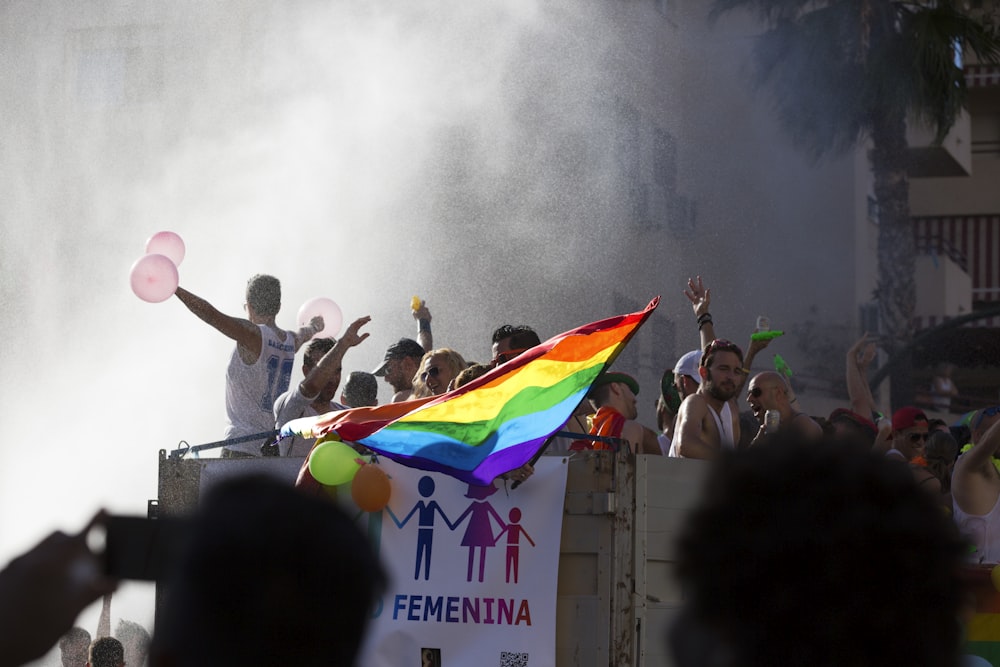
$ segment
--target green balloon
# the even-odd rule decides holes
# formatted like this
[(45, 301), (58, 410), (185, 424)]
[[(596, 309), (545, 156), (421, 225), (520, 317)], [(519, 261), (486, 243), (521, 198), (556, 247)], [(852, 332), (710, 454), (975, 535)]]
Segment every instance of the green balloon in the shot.
[(320, 444), (311, 453), (308, 466), (311, 474), (317, 481), (328, 486), (336, 486), (351, 481), (361, 465), (357, 461), (361, 456), (352, 448), (340, 441), (329, 441)]

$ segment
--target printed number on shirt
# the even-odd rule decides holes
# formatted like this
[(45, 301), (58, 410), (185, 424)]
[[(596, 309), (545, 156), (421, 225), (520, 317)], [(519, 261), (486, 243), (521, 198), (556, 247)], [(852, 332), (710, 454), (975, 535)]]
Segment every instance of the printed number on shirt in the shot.
[(273, 410), (274, 403), (278, 396), (287, 390), (289, 386), (294, 363), (294, 358), (281, 361), (278, 356), (273, 355), (268, 357), (266, 365), (268, 377), (267, 390), (262, 396), (260, 406), (262, 410), (269, 412)]

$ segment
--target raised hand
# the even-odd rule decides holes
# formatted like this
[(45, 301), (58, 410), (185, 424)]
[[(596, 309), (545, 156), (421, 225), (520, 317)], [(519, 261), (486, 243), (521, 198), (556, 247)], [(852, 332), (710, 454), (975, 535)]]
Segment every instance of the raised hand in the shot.
[(684, 291), (685, 296), (689, 299), (696, 317), (700, 316), (708, 311), (711, 299), (710, 289), (705, 289), (701, 276), (697, 276), (696, 279), (689, 278), (687, 282), (688, 289)]
[(359, 334), (359, 329), (371, 320), (371, 316), (364, 316), (351, 323), (340, 339), (343, 343), (351, 347), (358, 345), (370, 335), (369, 333)]

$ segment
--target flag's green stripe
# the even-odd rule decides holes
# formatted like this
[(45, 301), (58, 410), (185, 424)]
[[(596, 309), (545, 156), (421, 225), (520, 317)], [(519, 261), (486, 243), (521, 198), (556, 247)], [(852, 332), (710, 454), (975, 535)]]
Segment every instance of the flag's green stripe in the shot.
[(461, 423), (453, 421), (442, 421), (420, 422), (414, 420), (420, 415), (415, 413), (412, 419), (402, 419), (387, 426), (382, 430), (427, 432), (436, 433), (472, 445), (476, 445), (487, 439), (502, 423), (511, 419), (532, 414), (542, 413), (560, 404), (569, 397), (589, 386), (601, 369), (596, 366), (576, 373), (549, 387), (527, 387), (514, 396), (500, 411), (498, 415), (492, 419)]

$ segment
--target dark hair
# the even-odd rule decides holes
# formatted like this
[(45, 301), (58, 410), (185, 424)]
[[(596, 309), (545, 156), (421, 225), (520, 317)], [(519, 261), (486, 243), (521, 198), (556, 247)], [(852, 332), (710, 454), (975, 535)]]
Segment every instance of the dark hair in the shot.
[(526, 325), (513, 325), (505, 324), (496, 329), (493, 333), (492, 338), (492, 343), (497, 343), (506, 339), (511, 339), (509, 343), (511, 348), (518, 348), (527, 349), (539, 345), (541, 341), (540, 340), (537, 333), (530, 327)]
[(349, 375), (342, 392), (344, 402), (350, 407), (374, 406), (378, 403), (377, 395), (378, 389), (377, 379), (373, 374), (363, 371), (352, 371)]
[(688, 517), (677, 544), (678, 572), (688, 603), (670, 637), (680, 667), (704, 663), (707, 651), (724, 652), (730, 665), (745, 667), (784, 665), (819, 667), (877, 665), (954, 666), (962, 635), (957, 618), (963, 597), (960, 568), (964, 548), (954, 524), (941, 512), (939, 503), (919, 487), (907, 467), (828, 439), (809, 445), (780, 434), (766, 446), (728, 453), (710, 470), (702, 500)]
[(124, 661), (124, 649), (122, 643), (113, 637), (103, 637), (93, 641), (89, 648), (88, 659), (91, 667), (119, 667)]
[(367, 537), (349, 517), (331, 501), (312, 496), (264, 475), (246, 475), (221, 482), (208, 491), (195, 517), (191, 537), (180, 559), (158, 619), (150, 654), (190, 667), (230, 664), (247, 667), (353, 665), (377, 596), (385, 589), (385, 575)]
[(873, 445), (877, 435), (877, 426), (870, 420), (846, 408), (837, 408), (830, 413), (829, 422), (831, 425), (838, 424), (845, 426), (850, 436), (865, 441), (869, 447)]
[(319, 362), (321, 358), (335, 346), (336, 342), (333, 338), (313, 338), (307, 346), (303, 359), (304, 365), (310, 368), (315, 367)]
[(263, 274), (256, 274), (247, 281), (246, 298), (247, 304), (251, 306), (257, 314), (264, 316), (273, 316), (279, 312), (281, 304), (281, 290), (280, 281), (274, 276)]
[(716, 353), (722, 351), (735, 353), (738, 356), (741, 366), (744, 360), (742, 349), (737, 345), (727, 340), (718, 338), (713, 340), (704, 348), (700, 362), (701, 367), (711, 368)]
[(484, 375), (491, 370), (490, 366), (479, 364), (471, 364), (457, 375), (454, 380), (454, 388), (458, 388)]

